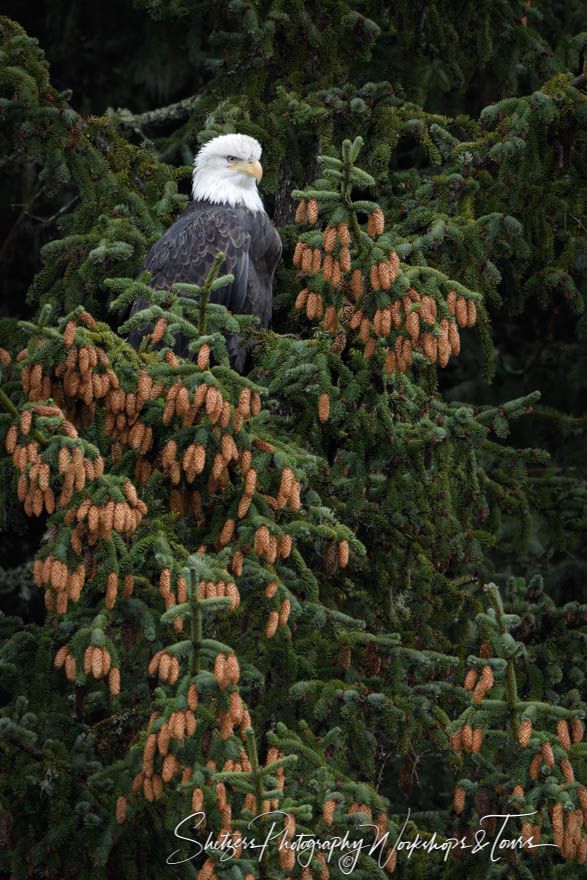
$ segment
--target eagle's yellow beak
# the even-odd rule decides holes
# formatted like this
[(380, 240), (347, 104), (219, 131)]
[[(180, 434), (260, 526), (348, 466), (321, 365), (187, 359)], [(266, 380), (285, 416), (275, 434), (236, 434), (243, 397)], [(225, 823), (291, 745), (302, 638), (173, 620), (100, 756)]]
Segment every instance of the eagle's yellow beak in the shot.
[(243, 160), (228, 167), (230, 167), (240, 171), (250, 176), (255, 177), (259, 184), (263, 174), (263, 170), (259, 161), (245, 161)]

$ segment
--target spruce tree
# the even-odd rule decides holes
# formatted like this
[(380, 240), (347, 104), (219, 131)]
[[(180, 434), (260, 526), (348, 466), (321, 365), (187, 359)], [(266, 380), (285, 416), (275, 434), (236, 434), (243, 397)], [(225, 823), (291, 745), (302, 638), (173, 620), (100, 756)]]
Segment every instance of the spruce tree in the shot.
[[(4, 517), (45, 524), (26, 567), (2, 576), (4, 594), (18, 576), (45, 599), (36, 621), (27, 602), (0, 619), (2, 684), (0, 805), (1, 865), (12, 877), (159, 877), (166, 869), (197, 878), (424, 877), (575, 877), (587, 858), (584, 723), (584, 605), (573, 587), (582, 583), (586, 513), (583, 416), (573, 391), (554, 393), (544, 378), (582, 388), (584, 241), (581, 218), (585, 103), (578, 71), (585, 41), (525, 1), (455, 11), (449, 3), (388, 8), (378, 3), (231, 3), (138, 3), (155, 18), (203, 20), (225, 62), (194, 99), (160, 111), (172, 133), (138, 147), (126, 136), (152, 123), (122, 111), (86, 118), (76, 113), (74, 96), (52, 88), (43, 52), (17, 23), (0, 18), (0, 142), (11, 167), (34, 169), (55, 207), (57, 228), (27, 293), (31, 316), (0, 323), (2, 481)], [(238, 130), (257, 137), (264, 147), (264, 197), (279, 225), (286, 252), (275, 283), (273, 328), (264, 332), (207, 299), (224, 282), (221, 253), (202, 287), (177, 283), (170, 292), (153, 291), (140, 271), (144, 254), (183, 208), (191, 169), (161, 160), (189, 161), (197, 145), (215, 134)], [(236, 329), (259, 340), (249, 376), (232, 372), (223, 338)], [(124, 339), (135, 323), (154, 327), (137, 354)], [(127, 307), (140, 294), (148, 303), (144, 311), (123, 323)], [(281, 835), (260, 852), (246, 843), (251, 836)], [(346, 835), (355, 850), (329, 853), (329, 843)], [(300, 833), (317, 841), (313, 852), (292, 849)], [(173, 353), (176, 335), (189, 339), (189, 359)], [(556, 452), (562, 432), (571, 455), (568, 464)], [(501, 838), (520, 839), (513, 848), (499, 849)], [(208, 836), (225, 848), (203, 849)]]

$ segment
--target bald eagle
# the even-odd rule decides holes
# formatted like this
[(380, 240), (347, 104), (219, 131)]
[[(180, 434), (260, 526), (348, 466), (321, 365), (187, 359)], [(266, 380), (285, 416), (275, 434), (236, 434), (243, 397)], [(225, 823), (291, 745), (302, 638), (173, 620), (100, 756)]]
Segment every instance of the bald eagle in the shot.
[[(230, 134), (216, 137), (205, 144), (195, 157), (192, 190), (193, 200), (175, 222), (153, 246), (145, 258), (143, 268), (151, 272), (150, 286), (158, 290), (169, 290), (174, 282), (203, 284), (219, 250), (225, 253), (225, 259), (220, 268), (221, 273), (234, 275), (233, 282), (211, 293), (209, 302), (223, 304), (232, 313), (258, 316), (262, 327), (268, 327), (271, 318), (273, 276), (282, 251), (280, 236), (265, 212), (257, 187), (262, 175), (261, 146), (254, 138), (241, 134)], [(230, 334), (226, 341), (232, 367), (242, 373), (247, 354), (238, 334)], [(129, 334), (129, 342), (138, 349), (141, 339), (151, 328), (142, 327)], [(136, 297), (131, 310), (131, 316), (148, 306), (144, 298)], [(186, 339), (178, 339), (176, 352), (188, 356)]]

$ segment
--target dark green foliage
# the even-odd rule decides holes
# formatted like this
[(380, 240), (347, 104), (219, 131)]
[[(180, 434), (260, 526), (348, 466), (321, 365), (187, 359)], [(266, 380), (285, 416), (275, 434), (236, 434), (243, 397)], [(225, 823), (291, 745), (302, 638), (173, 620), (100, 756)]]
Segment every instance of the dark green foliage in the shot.
[[(566, 829), (585, 798), (585, 603), (585, 274), (584, 203), (585, 97), (579, 76), (586, 44), (581, 7), (515, 2), (456, 4), (355, 2), (137, 1), (148, 33), (181, 34), (190, 50), (171, 69), (192, 68), (198, 94), (148, 114), (109, 110), (105, 117), (79, 115), (77, 96), (52, 88), (43, 52), (16, 22), (0, 18), (0, 144), (6, 168), (25, 193), (9, 241), (28, 242), (35, 266), (5, 279), (12, 316), (0, 322), (1, 527), (23, 535), (0, 571), (0, 593), (10, 614), (0, 614), (0, 867), (14, 877), (197, 877), (206, 857), (195, 846), (227, 826), (246, 834), (249, 820), (276, 807), (295, 818), (296, 831), (326, 842), (338, 835), (366, 843), (351, 874), (358, 879), (389, 876), (382, 866), (397, 842), (435, 839), (440, 852), (398, 850), (395, 872), (399, 878), (574, 878), (584, 857), (577, 841), (561, 839), (556, 812), (561, 804)], [(284, 262), (275, 281), (273, 329), (254, 333), (251, 320), (207, 303), (208, 291), (222, 282), (220, 260), (202, 288), (179, 284), (170, 292), (153, 291), (139, 273), (144, 254), (185, 205), (193, 152), (208, 137), (233, 130), (251, 134), (263, 144), (263, 196), (284, 240)], [(488, 850), (445, 852), (451, 837), (471, 842), (493, 813), (529, 812), (548, 848), (489, 859)], [(215, 876), (228, 880), (308, 877), (274, 848), (215, 863)], [(239, 329), (259, 339), (249, 377), (230, 370), (223, 334)], [(137, 353), (123, 339), (134, 323), (163, 321), (159, 343), (146, 337)], [(178, 843), (173, 830), (197, 803), (208, 824)], [(176, 335), (187, 337), (193, 360), (176, 359), (172, 351)], [(153, 80), (170, 67), (149, 41)], [(141, 293), (147, 309), (123, 325), (127, 307)], [(377, 851), (362, 823), (374, 821), (385, 839)], [(523, 819), (512, 816), (508, 836), (529, 835)], [(345, 877), (336, 852), (328, 863), (329, 877)], [(327, 255), (344, 266), (335, 280), (326, 267)], [(306, 219), (294, 226), (297, 199), (306, 203)], [(337, 227), (337, 242), (326, 248), (326, 228)], [(324, 863), (314, 858), (311, 875), (324, 877)], [(259, 837), (270, 829), (270, 820), (258, 820)]]

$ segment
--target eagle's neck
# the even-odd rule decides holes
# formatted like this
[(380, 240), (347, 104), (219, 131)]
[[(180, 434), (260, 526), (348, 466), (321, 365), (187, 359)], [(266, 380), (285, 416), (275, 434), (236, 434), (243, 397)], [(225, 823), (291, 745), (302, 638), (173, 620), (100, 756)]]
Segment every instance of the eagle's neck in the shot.
[(227, 180), (225, 172), (217, 172), (209, 168), (202, 174), (203, 169), (197, 169), (193, 175), (192, 196), (195, 201), (203, 200), (217, 204), (231, 205), (231, 207), (242, 206), (248, 208), (251, 212), (265, 211), (262, 201), (258, 192), (255, 179), (233, 171), (234, 179)]

